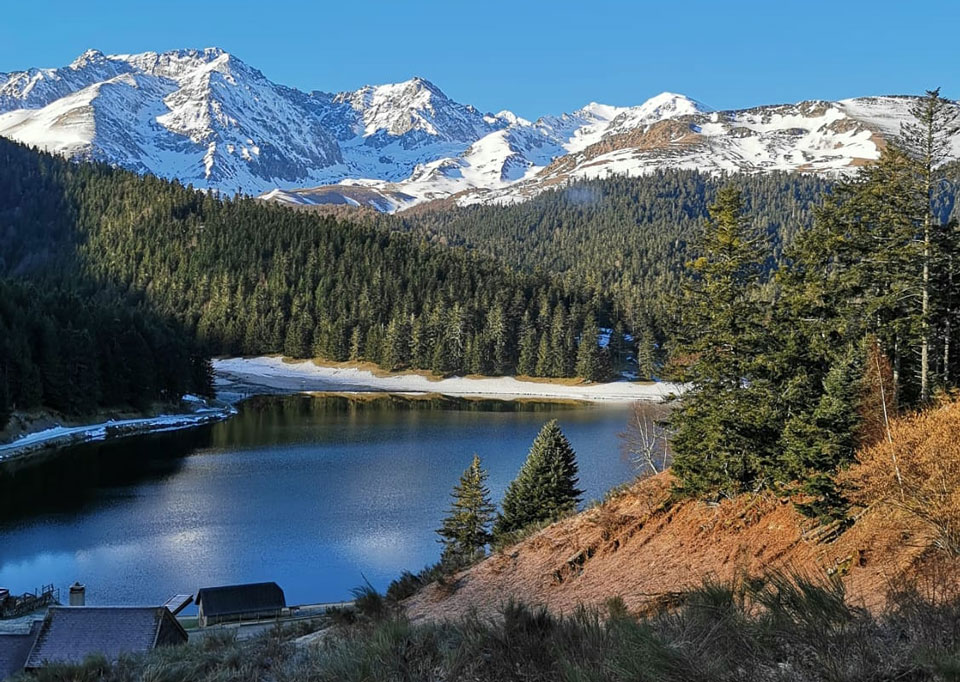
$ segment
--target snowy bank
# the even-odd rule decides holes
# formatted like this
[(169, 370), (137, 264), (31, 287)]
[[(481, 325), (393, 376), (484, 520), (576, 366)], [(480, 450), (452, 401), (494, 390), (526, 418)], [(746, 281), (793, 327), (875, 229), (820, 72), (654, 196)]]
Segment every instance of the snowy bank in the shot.
[(76, 426), (57, 426), (24, 435), (9, 443), (0, 444), (0, 462), (20, 457), (41, 450), (137, 434), (162, 432), (182, 429), (222, 420), (236, 413), (236, 409), (232, 406), (220, 407), (207, 406), (201, 399), (192, 399), (188, 396), (185, 401), (202, 405), (191, 412), (179, 414), (168, 414), (151, 417), (111, 420), (99, 423)]
[(572, 385), (516, 379), (512, 377), (457, 377), (434, 379), (416, 374), (400, 374), (379, 376), (369, 371), (352, 367), (327, 367), (317, 365), (310, 361), (291, 362), (279, 357), (214, 359), (213, 366), (219, 388), (238, 385), (252, 392), (317, 392), (328, 391), (347, 392), (434, 393), (456, 397), (507, 399), (579, 400), (597, 402), (657, 401), (671, 394), (680, 395), (682, 385), (667, 383), (640, 383), (624, 381)]

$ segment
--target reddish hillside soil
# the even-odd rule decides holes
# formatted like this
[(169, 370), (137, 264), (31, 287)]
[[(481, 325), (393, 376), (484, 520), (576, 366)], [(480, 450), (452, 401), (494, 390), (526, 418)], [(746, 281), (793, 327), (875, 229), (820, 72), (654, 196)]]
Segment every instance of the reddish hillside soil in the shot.
[(579, 605), (600, 605), (609, 597), (620, 596), (631, 611), (641, 612), (670, 601), (672, 595), (709, 579), (727, 580), (741, 574), (756, 575), (775, 569), (786, 569), (812, 576), (841, 575), (850, 601), (876, 610), (882, 607), (889, 592), (919, 571), (930, 571), (931, 563), (960, 577), (960, 563), (936, 557), (929, 538), (920, 524), (883, 506), (867, 510), (839, 537), (798, 514), (790, 502), (768, 495), (750, 495), (716, 505), (691, 501), (665, 507), (670, 481), (668, 473), (638, 483), (610, 501), (547, 528), (458, 575), (452, 585), (430, 585), (405, 603), (408, 615), (414, 620), (457, 618), (473, 610), (483, 615), (493, 614), (508, 597), (546, 606), (554, 611), (568, 613)]

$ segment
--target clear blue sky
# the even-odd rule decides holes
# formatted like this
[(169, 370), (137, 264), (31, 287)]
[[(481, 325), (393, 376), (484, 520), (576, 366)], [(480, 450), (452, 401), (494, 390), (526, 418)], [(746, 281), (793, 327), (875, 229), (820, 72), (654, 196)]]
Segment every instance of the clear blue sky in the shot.
[(306, 90), (337, 91), (421, 75), (437, 83), (449, 96), (489, 112), (509, 108), (526, 117), (572, 110), (592, 100), (621, 105), (636, 104), (664, 90), (682, 93), (718, 109), (815, 98), (833, 99), (868, 94), (914, 93), (940, 85), (945, 96), (960, 98), (960, 2), (949, 0), (792, 2), (678, 1), (651, 2), (496, 0), (427, 2), (415, 0), (272, 0), (268, 1), (176, 0), (13, 0), (4, 3), (0, 23), (0, 72), (67, 64), (88, 47), (112, 53), (219, 45), (265, 73), (272, 80)]

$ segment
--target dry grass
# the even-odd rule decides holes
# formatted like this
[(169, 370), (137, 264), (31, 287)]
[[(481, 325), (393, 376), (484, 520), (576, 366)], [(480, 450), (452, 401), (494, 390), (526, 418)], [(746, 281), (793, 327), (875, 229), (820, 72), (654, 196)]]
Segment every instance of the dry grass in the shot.
[(854, 490), (852, 498), (863, 506), (883, 506), (898, 510), (918, 520), (933, 533), (935, 545), (954, 556), (960, 556), (960, 402), (948, 401), (941, 405), (915, 415), (894, 420), (891, 424), (889, 437), (860, 452), (857, 464), (842, 476), (843, 482)]
[[(428, 586), (405, 603), (412, 620), (439, 620), (463, 617), (474, 611), (491, 614), (509, 598), (544, 605), (555, 613), (571, 613), (580, 603), (599, 608), (609, 596), (619, 596), (633, 613), (671, 601), (677, 592), (693, 588), (707, 578), (726, 582), (740, 574), (753, 578), (772, 570), (799, 571), (814, 576), (839, 578), (851, 600), (877, 613), (886, 607), (892, 587), (921, 581), (933, 566), (960, 584), (960, 557), (955, 550), (960, 519), (960, 403), (953, 402), (920, 415), (893, 421), (891, 430), (895, 445), (885, 441), (865, 449), (843, 482), (857, 485), (853, 524), (825, 526), (800, 515), (790, 500), (770, 494), (746, 495), (717, 504), (671, 500), (669, 472), (642, 481), (580, 514), (536, 531), (457, 576), (457, 590), (451, 593)], [(896, 476), (894, 454), (899, 464), (903, 492)]]
[(316, 635), (277, 629), (245, 643), (229, 637), (211, 637), (197, 643), (126, 658), (113, 665), (97, 657), (80, 666), (56, 666), (40, 673), (39, 682), (130, 682), (136, 681), (235, 682), (444, 682), (458, 680), (477, 682), (692, 682), (702, 680), (721, 682), (802, 682), (872, 680), (955, 680), (960, 670), (960, 604), (955, 600), (933, 600), (915, 591), (903, 591), (885, 612), (876, 615), (849, 603), (839, 579), (810, 579), (796, 574), (774, 573), (754, 580), (708, 581), (677, 595), (673, 604), (645, 615), (631, 614), (622, 600), (613, 597), (597, 608), (578, 608), (565, 616), (510, 600), (489, 619), (473, 615), (442, 623), (414, 624), (388, 607), (381, 596), (362, 589), (363, 612), (335, 615), (326, 622), (313, 624)]

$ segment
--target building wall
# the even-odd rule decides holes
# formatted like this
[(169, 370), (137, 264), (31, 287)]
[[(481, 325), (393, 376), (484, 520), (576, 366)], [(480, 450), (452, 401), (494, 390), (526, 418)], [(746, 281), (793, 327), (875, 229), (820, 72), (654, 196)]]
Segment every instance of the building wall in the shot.
[(227, 623), (252, 620), (266, 620), (278, 618), (282, 613), (282, 609), (267, 610), (261, 611), (253, 611), (240, 614), (233, 614), (225, 616), (207, 616), (203, 611), (202, 605), (198, 611), (198, 620), (200, 627), (205, 627), (221, 623)]

